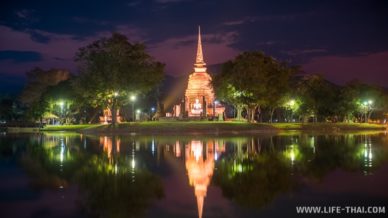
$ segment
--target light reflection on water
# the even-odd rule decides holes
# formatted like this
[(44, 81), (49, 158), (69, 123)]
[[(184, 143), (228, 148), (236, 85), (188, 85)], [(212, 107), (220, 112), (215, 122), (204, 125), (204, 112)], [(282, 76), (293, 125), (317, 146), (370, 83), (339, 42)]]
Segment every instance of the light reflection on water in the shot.
[[(387, 168), (388, 154), (388, 140), (386, 134), (370, 134), (316, 135), (310, 134), (270, 135), (242, 137), (206, 137), (192, 136), (168, 137), (119, 135), (115, 136), (88, 136), (72, 133), (52, 133), (48, 134), (18, 135), (4, 135), (0, 137), (2, 170), (10, 168), (10, 161), (28, 183), (29, 187), (14, 187), (15, 191), (24, 188), (34, 193), (53, 192), (57, 190), (64, 204), (71, 205), (74, 210), (68, 210), (69, 216), (116, 217), (161, 217), (178, 216), (201, 217), (224, 216), (255, 216), (266, 211), (269, 205), (278, 208), (277, 201), (290, 194), (297, 196), (306, 188), (313, 189), (325, 183), (325, 179), (338, 172), (347, 172), (360, 181), (364, 181), (363, 176), (374, 177), (378, 184), (373, 189), (351, 190), (351, 195), (369, 198), (377, 193), (374, 189), (385, 189), (378, 185), (388, 181), (386, 176), (374, 175), (378, 170)], [(15, 209), (21, 201), (25, 201), (23, 194), (15, 200), (2, 199), (0, 203)], [(387, 191), (378, 192), (376, 200), (388, 198)], [(342, 196), (346, 200), (347, 196), (336, 190), (336, 195)], [(36, 205), (31, 208), (31, 213), (42, 206)], [(77, 196), (67, 201), (66, 194)], [(336, 184), (336, 178), (332, 178), (329, 182)], [(318, 195), (313, 201), (321, 202)], [(233, 212), (224, 215), (222, 210)], [(297, 202), (298, 197), (289, 200)], [(56, 211), (52, 206), (49, 210)]]

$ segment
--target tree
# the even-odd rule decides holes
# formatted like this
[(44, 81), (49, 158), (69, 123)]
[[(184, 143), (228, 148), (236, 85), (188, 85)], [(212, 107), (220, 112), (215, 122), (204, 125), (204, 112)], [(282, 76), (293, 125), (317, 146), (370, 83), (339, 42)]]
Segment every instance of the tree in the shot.
[(215, 77), (213, 83), (217, 96), (234, 105), (239, 109), (243, 106), (247, 108), (248, 114), (248, 121), (254, 122), (257, 109), (260, 113), (260, 106), (267, 106), (273, 108), (279, 107), (282, 95), (288, 88), (288, 81), (291, 75), (296, 72), (296, 68), (290, 67), (286, 63), (281, 63), (271, 57), (267, 56), (260, 52), (244, 52), (236, 57), (235, 59), (227, 62), (222, 66), (222, 72)]
[(352, 117), (356, 117), (360, 121), (367, 122), (370, 118), (373, 112), (377, 110), (383, 110), (385, 106), (385, 95), (383, 90), (379, 87), (367, 84), (362, 83), (358, 81), (352, 81), (344, 86), (341, 91), (342, 99), (341, 104), (347, 117), (351, 118)]
[(20, 95), (20, 99), (22, 103), (28, 107), (27, 114), (30, 118), (34, 119), (38, 119), (42, 122), (43, 115), (46, 111), (48, 104), (47, 100), (44, 98), (44, 94), (49, 86), (56, 86), (59, 82), (67, 80), (70, 78), (70, 74), (67, 70), (55, 69), (51, 69), (46, 71), (40, 68), (36, 67), (26, 73), (27, 78), (27, 82), (26, 86)]
[(6, 120), (8, 121), (12, 120), (13, 116), (13, 109), (14, 101), (10, 98), (2, 98), (4, 99), (0, 99), (0, 121)]
[(70, 75), (69, 71), (60, 69), (51, 69), (46, 71), (38, 67), (26, 72), (27, 79), (27, 83), (25, 87), (20, 96), (21, 102), (28, 105), (36, 101), (40, 100), (39, 99), (45, 91), (48, 86), (52, 86), (56, 85), (60, 82), (69, 79)]
[[(231, 104), (235, 107), (236, 111), (236, 119), (241, 121), (242, 117), (242, 112), (245, 105), (245, 99), (248, 97), (244, 95), (246, 94), (245, 93), (237, 91), (235, 87), (231, 84), (230, 79), (231, 79), (228, 74), (222, 74), (222, 73), (215, 76), (215, 77), (212, 81), (215, 92), (217, 95), (218, 99), (222, 99), (222, 100)], [(227, 71), (222, 71), (225, 72)]]
[(293, 114), (297, 113), (301, 104), (301, 100), (297, 97), (293, 97), (294, 96), (289, 93), (290, 94), (285, 94), (281, 100), (282, 106), (284, 110), (284, 117), (287, 121), (288, 122), (292, 122), (293, 118)]
[[(267, 86), (266, 98), (267, 105), (269, 109), (270, 117), (270, 122), (272, 123), (274, 111), (278, 108), (283, 106), (287, 98), (287, 94), (290, 90), (289, 81), (290, 77), (298, 71), (298, 67), (290, 67), (284, 63), (277, 63), (277, 65), (273, 71), (268, 73), (269, 78)], [(291, 106), (294, 107), (295, 105)]]
[(49, 86), (43, 94), (42, 96), (48, 104), (47, 112), (61, 118), (63, 123), (69, 123), (70, 120), (74, 120), (74, 117), (81, 112), (81, 108), (83, 107), (82, 101), (77, 101), (77, 97), (71, 85), (73, 78), (61, 82), (54, 86)]
[(164, 74), (164, 65), (158, 62), (155, 62), (151, 56), (146, 53), (144, 45), (139, 43), (130, 43), (125, 35), (117, 33), (113, 33), (111, 37), (98, 40), (85, 47), (80, 48), (76, 54), (76, 61), (79, 65), (80, 74), (73, 85), (77, 93), (87, 102), (94, 107), (100, 106), (109, 108), (112, 113), (112, 125), (116, 123), (117, 115), (117, 110), (123, 105), (129, 102), (129, 96), (134, 93), (139, 94), (145, 94), (157, 86), (162, 81)]
[(303, 117), (303, 120), (306, 121), (309, 117), (313, 117), (314, 122), (319, 121), (317, 120), (323, 121), (328, 118), (336, 119), (335, 117), (338, 106), (339, 101), (338, 96), (339, 96), (338, 91), (339, 90), (337, 86), (329, 82), (319, 75), (306, 75), (297, 83), (296, 87), (296, 91), (298, 95), (301, 99), (300, 111)]

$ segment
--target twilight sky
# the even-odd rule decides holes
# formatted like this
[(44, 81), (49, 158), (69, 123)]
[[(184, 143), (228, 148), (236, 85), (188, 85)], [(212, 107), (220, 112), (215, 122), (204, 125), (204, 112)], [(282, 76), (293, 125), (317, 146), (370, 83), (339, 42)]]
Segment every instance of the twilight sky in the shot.
[(330, 80), (341, 84), (354, 78), (367, 82), (388, 87), (388, 1), (379, 0), (325, 0), (316, 1), (308, 0), (293, 1), (285, 0), (264, 1), (254, 0), (229, 1), (213, 0), (147, 0), (141, 1), (117, 0), (113, 1), (99, 0), (33, 1), (6, 0), (0, 2), (0, 77), (2, 93), (20, 89), (24, 82), (24, 73), (35, 66), (46, 68), (65, 68), (74, 73), (78, 72), (72, 59), (77, 49), (114, 31), (126, 34), (131, 41), (144, 42), (147, 46), (148, 50), (157, 60), (166, 63), (166, 73), (173, 75), (187, 74), (192, 70), (196, 49), (197, 26), (201, 25), (205, 63), (209, 65), (218, 64), (234, 57), (242, 51), (261, 50), (278, 59), (301, 65), (305, 73), (320, 73)]

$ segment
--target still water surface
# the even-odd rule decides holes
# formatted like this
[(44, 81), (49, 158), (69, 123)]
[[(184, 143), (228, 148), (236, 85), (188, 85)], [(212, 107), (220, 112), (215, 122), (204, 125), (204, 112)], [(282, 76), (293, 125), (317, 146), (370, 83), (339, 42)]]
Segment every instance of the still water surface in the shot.
[[(0, 142), (0, 217), (205, 217), (301, 217), (296, 211), (295, 206), (388, 206), (388, 137), (386, 132), (371, 134), (341, 134), (335, 135), (292, 133), (280, 135), (214, 137), (188, 136), (147, 136), (113, 135), (87, 136), (75, 133), (12, 134), (1, 134)], [(371, 215), (376, 218), (384, 214)]]

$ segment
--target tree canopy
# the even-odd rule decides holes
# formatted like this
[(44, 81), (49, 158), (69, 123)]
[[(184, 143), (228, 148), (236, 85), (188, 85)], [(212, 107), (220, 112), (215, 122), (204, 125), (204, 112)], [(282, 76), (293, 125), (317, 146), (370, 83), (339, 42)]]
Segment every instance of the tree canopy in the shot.
[(285, 63), (282, 63), (271, 57), (267, 56), (260, 52), (244, 52), (236, 57), (235, 59), (227, 62), (222, 66), (222, 72), (214, 77), (213, 83), (217, 96), (223, 100), (236, 106), (243, 105), (248, 109), (248, 121), (255, 121), (255, 113), (258, 108), (260, 112), (260, 106), (266, 106), (274, 108), (281, 106), (282, 93), (287, 92), (289, 78), (296, 72), (297, 68), (291, 67)]
[(80, 48), (76, 54), (75, 59), (79, 66), (80, 73), (74, 84), (74, 88), (79, 95), (88, 102), (95, 107), (101, 106), (110, 108), (112, 112), (112, 123), (115, 123), (116, 117), (116, 111), (119, 107), (128, 102), (130, 94), (145, 94), (157, 86), (162, 81), (164, 74), (164, 65), (156, 61), (146, 52), (144, 44), (129, 42), (126, 36), (118, 33), (113, 33), (111, 37), (98, 40), (85, 47)]

